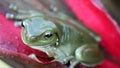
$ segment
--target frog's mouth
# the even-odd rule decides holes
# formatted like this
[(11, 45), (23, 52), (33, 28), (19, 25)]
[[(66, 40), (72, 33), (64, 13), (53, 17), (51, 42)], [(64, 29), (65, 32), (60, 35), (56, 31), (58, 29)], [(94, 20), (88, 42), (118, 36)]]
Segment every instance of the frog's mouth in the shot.
[(28, 56), (38, 62), (41, 62), (40, 58), (41, 59), (45, 59), (51, 61), (54, 59), (54, 55), (50, 56), (48, 52), (48, 51), (53, 49), (59, 45), (59, 40), (57, 38), (57, 40), (54, 44), (50, 45), (42, 46), (30, 46), (30, 47), (39, 51), (41, 51), (45, 52), (48, 56), (48, 57), (41, 56), (37, 56), (37, 55), (33, 53)]

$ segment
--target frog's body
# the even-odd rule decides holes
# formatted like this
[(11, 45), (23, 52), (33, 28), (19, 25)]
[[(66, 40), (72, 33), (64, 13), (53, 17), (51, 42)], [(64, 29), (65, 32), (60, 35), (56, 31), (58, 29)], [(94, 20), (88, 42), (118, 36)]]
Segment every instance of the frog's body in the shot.
[[(22, 31), (22, 38), (23, 42), (32, 47), (43, 51), (47, 53), (50, 57), (54, 57), (55, 58), (54, 61), (58, 61), (64, 64), (68, 63), (70, 61), (72, 63), (70, 67), (72, 68), (73, 67), (79, 62), (80, 62), (87, 66), (92, 66), (97, 65), (103, 61), (103, 56), (101, 52), (100, 52), (98, 47), (98, 43), (93, 37), (92, 39), (93, 34), (79, 23), (73, 20), (72, 18), (68, 19), (63, 19), (55, 16), (43, 15), (38, 13), (30, 15), (32, 13), (30, 12), (31, 13), (25, 16), (25, 15), (12, 16), (12, 14), (7, 15), (7, 18), (21, 19), (23, 20), (22, 25), (23, 26)], [(21, 12), (14, 6), (12, 6), (12, 9), (18, 12)], [(78, 29), (81, 28), (83, 29)], [(22, 12), (23, 14), (23, 11)], [(79, 30), (81, 31), (78, 31)], [(86, 34), (87, 33), (89, 34)]]

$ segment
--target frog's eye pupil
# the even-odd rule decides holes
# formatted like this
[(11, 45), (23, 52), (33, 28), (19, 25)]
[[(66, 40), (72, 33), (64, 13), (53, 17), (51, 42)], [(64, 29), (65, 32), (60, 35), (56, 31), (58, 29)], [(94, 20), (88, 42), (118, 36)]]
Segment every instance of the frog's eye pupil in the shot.
[(52, 36), (52, 34), (51, 33), (47, 33), (45, 36), (45, 38), (51, 38)]

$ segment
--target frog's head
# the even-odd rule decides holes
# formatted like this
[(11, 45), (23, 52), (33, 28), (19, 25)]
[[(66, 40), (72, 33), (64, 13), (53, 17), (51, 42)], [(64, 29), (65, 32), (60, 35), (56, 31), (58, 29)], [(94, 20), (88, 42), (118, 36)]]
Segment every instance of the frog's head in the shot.
[(25, 44), (32, 46), (37, 46), (52, 45), (58, 45), (58, 32), (57, 34), (58, 31), (56, 26), (55, 23), (54, 23), (51, 21), (49, 21), (41, 17), (34, 17), (32, 18), (31, 18), (24, 20), (22, 25), (23, 27), (22, 32), (21, 36), (22, 34), (22, 39)]

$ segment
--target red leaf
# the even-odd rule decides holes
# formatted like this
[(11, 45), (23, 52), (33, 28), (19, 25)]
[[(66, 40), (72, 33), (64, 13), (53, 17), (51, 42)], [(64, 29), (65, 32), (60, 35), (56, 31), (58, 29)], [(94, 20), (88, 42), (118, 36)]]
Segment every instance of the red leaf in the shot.
[[(119, 26), (117, 24), (111, 17), (107, 12), (104, 7), (100, 1), (101, 0), (73, 0), (75, 1), (71, 0), (66, 0), (66, 2), (70, 7), (71, 9), (82, 23), (92, 30), (100, 35), (102, 39), (101, 43), (105, 50), (111, 54), (109, 55), (111, 55), (120, 62), (120, 44), (119, 40), (120, 42)], [(117, 66), (113, 64), (114, 65), (111, 65), (112, 63), (108, 61), (101, 65), (101, 68), (118, 68)], [(110, 65), (112, 66), (107, 66)]]

